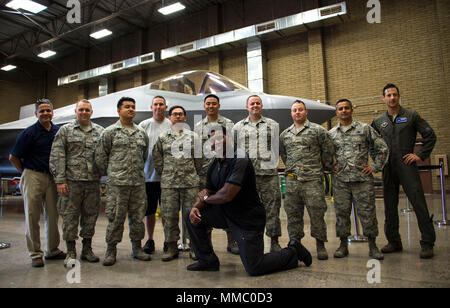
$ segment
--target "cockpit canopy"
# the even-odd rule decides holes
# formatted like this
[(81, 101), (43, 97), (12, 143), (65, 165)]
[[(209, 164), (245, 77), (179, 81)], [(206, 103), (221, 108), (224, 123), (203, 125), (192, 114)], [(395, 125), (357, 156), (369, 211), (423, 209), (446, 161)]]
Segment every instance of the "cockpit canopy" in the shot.
[(195, 95), (216, 94), (216, 93), (232, 91), (248, 90), (247, 88), (221, 75), (210, 71), (202, 70), (195, 70), (174, 75), (150, 83), (150, 89), (157, 90), (161, 90), (186, 94)]

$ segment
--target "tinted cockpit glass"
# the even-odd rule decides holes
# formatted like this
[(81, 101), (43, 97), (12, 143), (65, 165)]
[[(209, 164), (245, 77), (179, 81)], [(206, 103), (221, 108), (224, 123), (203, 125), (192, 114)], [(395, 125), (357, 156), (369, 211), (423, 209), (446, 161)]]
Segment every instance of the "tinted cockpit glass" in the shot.
[(160, 90), (195, 95), (201, 95), (213, 93), (217, 93), (231, 91), (247, 90), (245, 87), (219, 74), (203, 70), (197, 70), (174, 75), (167, 78), (161, 79), (150, 83), (150, 89)]

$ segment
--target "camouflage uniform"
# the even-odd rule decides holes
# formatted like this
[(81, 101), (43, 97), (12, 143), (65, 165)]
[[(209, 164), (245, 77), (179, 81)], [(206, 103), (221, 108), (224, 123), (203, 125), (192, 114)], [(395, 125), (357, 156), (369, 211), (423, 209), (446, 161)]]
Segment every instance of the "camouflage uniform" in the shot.
[(194, 155), (194, 145), (196, 137), (201, 142), (200, 137), (191, 131), (185, 130), (180, 134), (170, 130), (160, 135), (153, 149), (152, 158), (152, 163), (156, 170), (161, 176), (161, 211), (162, 217), (165, 221), (164, 228), (165, 238), (165, 242), (170, 243), (177, 242), (179, 238), (178, 216), (181, 202), (183, 211), (194, 204), (198, 192), (199, 178), (198, 173), (202, 167), (203, 161), (202, 157), (196, 158)]
[(103, 129), (101, 126), (91, 122), (91, 127), (85, 132), (76, 119), (74, 121), (61, 127), (54, 139), (50, 156), (50, 169), (55, 179), (55, 184), (67, 184), (69, 193), (66, 195), (59, 195), (57, 206), (58, 211), (62, 218), (63, 239), (67, 241), (74, 241), (78, 238), (77, 234), (78, 224), (80, 220), (80, 237), (91, 239), (95, 232), (95, 226), (99, 212), (100, 200), (99, 173), (94, 161), (94, 157), (95, 149)]
[(351, 225), (350, 216), (353, 202), (362, 226), (364, 236), (374, 238), (378, 236), (378, 225), (376, 215), (373, 175), (368, 176), (362, 173), (364, 163), (368, 166), (368, 158), (370, 154), (374, 162), (371, 166), (374, 172), (381, 172), (388, 159), (389, 151), (387, 145), (379, 134), (371, 127), (364, 123), (354, 121), (347, 128), (343, 128), (340, 123), (328, 132), (335, 146), (338, 171), (333, 177), (334, 202), (336, 214), (336, 233), (339, 238), (347, 238), (350, 234)]
[(100, 139), (100, 143), (96, 151), (96, 162), (101, 174), (107, 176), (106, 203), (106, 207), (105, 211), (109, 221), (106, 232), (106, 243), (113, 245), (121, 242), (123, 234), (123, 225), (128, 212), (130, 239), (133, 241), (140, 241), (144, 238), (145, 232), (145, 228), (142, 221), (144, 217), (146, 209), (145, 177), (144, 170), (145, 159), (147, 160), (149, 139), (145, 131), (134, 123), (132, 129), (127, 128), (119, 121), (105, 129), (102, 134)]
[(233, 128), (234, 136), (235, 136), (238, 148), (245, 148), (245, 152), (248, 153), (254, 167), (256, 178), (256, 185), (261, 200), (264, 205), (266, 212), (266, 235), (271, 238), (281, 236), (281, 225), (279, 217), (281, 202), (281, 195), (279, 185), (279, 179), (277, 167), (278, 165), (278, 144), (279, 124), (274, 120), (262, 116), (260, 120), (256, 123), (252, 123), (248, 117), (238, 122)]
[(282, 159), (286, 166), (286, 189), (285, 210), (287, 215), (289, 236), (291, 240), (297, 240), (304, 237), (304, 228), (303, 217), (305, 204), (311, 220), (311, 236), (322, 242), (327, 242), (327, 231), (324, 217), (327, 207), (324, 196), (323, 175), (324, 170), (331, 171), (333, 166), (334, 148), (325, 128), (319, 125), (306, 120), (302, 128), (298, 129), (293, 125), (283, 131), (280, 137), (280, 154)]

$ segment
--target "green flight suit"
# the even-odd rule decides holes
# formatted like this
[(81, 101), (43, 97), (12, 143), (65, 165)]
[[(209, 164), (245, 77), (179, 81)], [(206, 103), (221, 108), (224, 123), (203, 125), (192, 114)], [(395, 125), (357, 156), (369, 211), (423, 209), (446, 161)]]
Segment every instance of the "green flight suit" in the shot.
[(419, 152), (415, 153), (423, 160), (429, 156), (436, 142), (436, 136), (433, 130), (425, 120), (421, 118), (417, 112), (401, 107), (399, 113), (395, 119), (386, 112), (373, 120), (372, 125), (380, 134), (388, 145), (390, 152), (389, 160), (383, 171), (383, 185), (385, 209), (385, 234), (388, 241), (392, 243), (397, 243), (401, 242), (399, 231), (398, 200), (400, 183), (414, 209), (422, 237), (420, 242), (422, 246), (428, 246), (432, 248), (436, 239), (434, 227), (429, 214), (420, 178), (417, 164), (407, 165), (403, 163), (403, 156), (410, 153), (414, 153), (417, 131), (421, 134), (424, 140), (423, 145)]

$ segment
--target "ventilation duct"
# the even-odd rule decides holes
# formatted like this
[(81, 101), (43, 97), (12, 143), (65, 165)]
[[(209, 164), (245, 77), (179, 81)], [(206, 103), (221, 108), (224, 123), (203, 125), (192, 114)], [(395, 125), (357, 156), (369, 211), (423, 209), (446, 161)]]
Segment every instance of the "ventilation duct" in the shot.
[[(342, 2), (340, 3), (324, 7), (303, 12), (256, 25), (227, 32), (203, 39), (161, 50), (161, 59), (163, 60), (183, 54), (184, 55), (190, 52), (197, 52), (202, 50), (236, 42), (251, 38), (257, 36), (266, 35), (275, 32), (286, 30), (297, 27), (304, 27), (305, 32), (307, 29), (305, 24), (313, 24), (317, 23), (319, 27), (321, 22), (347, 13), (346, 2)], [(181, 49), (186, 46), (193, 46), (188, 50), (181, 51)]]
[(124, 62), (119, 62), (112, 64), (111, 71), (113, 71), (113, 72), (121, 69), (124, 68)]
[(58, 78), (58, 86), (89, 79), (96, 78), (116, 72), (124, 69), (128, 69), (142, 65), (155, 62), (155, 56), (154, 52), (142, 55), (121, 61), (111, 64), (85, 71), (75, 74), (64, 77)]
[[(340, 17), (347, 14), (346, 1), (336, 4), (303, 12), (256, 25), (246, 27), (183, 44), (160, 50), (160, 56), (161, 60), (183, 55), (194, 57), (198, 53), (205, 49), (218, 48), (255, 37), (263, 38), (274, 33), (283, 33), (288, 34), (300, 31), (307, 31), (309, 27), (328, 25), (341, 21)], [(101, 76), (136, 66), (155, 62), (155, 53), (153, 52), (148, 54), (139, 56), (121, 61), (116, 63), (107, 65), (76, 74), (58, 78), (58, 85), (62, 85), (80, 81)], [(79, 75), (77, 79), (71, 80), (70, 76)], [(123, 63), (120, 68), (118, 63)]]
[(248, 40), (247, 45), (247, 83), (248, 87), (251, 91), (258, 92), (264, 92), (265, 84), (264, 78), (265, 74), (264, 72), (265, 68), (265, 59), (264, 59), (262, 47), (260, 39), (256, 37)]
[(150, 53), (150, 54), (140, 56), (140, 64), (142, 64), (154, 62), (155, 58), (154, 57), (154, 53)]
[(178, 49), (178, 53), (181, 54), (195, 50), (195, 42), (191, 43), (190, 43), (179, 47)]
[(276, 20), (271, 22), (258, 25), (256, 25), (256, 34), (261, 34), (269, 32), (276, 30), (277, 26)]

